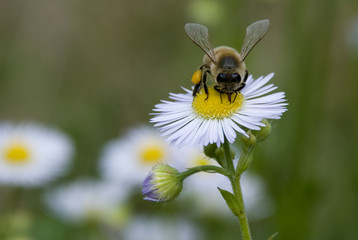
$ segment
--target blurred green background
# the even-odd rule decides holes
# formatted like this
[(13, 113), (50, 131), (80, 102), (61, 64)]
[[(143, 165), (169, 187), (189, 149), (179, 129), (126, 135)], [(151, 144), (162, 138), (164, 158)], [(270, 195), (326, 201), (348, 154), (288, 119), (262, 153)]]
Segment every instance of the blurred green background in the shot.
[[(267, 18), (271, 21), (271, 28), (265, 38), (250, 54), (246, 61), (250, 73), (256, 78), (275, 71), (273, 83), (286, 92), (289, 104), (288, 111), (281, 120), (274, 122), (274, 129), (270, 138), (259, 146), (251, 168), (261, 176), (267, 184), (269, 193), (276, 203), (276, 211), (268, 218), (252, 224), (253, 239), (264, 239), (274, 232), (279, 232), (277, 239), (358, 239), (358, 106), (358, 1), (318, 0), (259, 0), (229, 1), (213, 0), (171, 1), (94, 1), (74, 0), (52, 1), (2, 1), (0, 3), (0, 119), (14, 121), (31, 120), (57, 126), (71, 135), (76, 145), (76, 158), (67, 179), (83, 175), (96, 175), (98, 155), (104, 142), (117, 136), (130, 126), (149, 121), (151, 109), (161, 99), (167, 99), (168, 92), (181, 92), (180, 86), (191, 87), (190, 77), (201, 63), (203, 52), (188, 39), (183, 29), (186, 22), (196, 22), (207, 26), (214, 46), (227, 45), (240, 49), (247, 25), (257, 20)], [(44, 219), (40, 213), (34, 217), (36, 239), (48, 239), (45, 233), (52, 223), (54, 231), (67, 231), (56, 222), (43, 225)], [(42, 207), (37, 205), (39, 196), (32, 191), (28, 198), (27, 204), (40, 212)], [(223, 231), (218, 227), (212, 229), (214, 235)], [(236, 228), (233, 235), (239, 235)]]

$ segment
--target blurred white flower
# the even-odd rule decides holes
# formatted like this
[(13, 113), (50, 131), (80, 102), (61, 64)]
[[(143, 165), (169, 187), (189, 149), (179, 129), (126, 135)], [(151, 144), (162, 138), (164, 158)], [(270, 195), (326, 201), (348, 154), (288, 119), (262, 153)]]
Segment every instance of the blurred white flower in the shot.
[[(201, 172), (193, 175), (186, 179), (184, 183), (182, 194), (184, 198), (194, 201), (192, 206), (197, 213), (201, 215), (217, 216), (230, 217), (234, 217), (217, 188), (217, 187), (232, 192), (231, 184), (228, 178), (219, 174)], [(273, 208), (273, 203), (271, 199), (267, 194), (263, 183), (260, 178), (245, 171), (241, 178), (241, 185), (243, 193), (245, 208), (249, 216), (250, 220), (254, 220), (266, 217), (272, 214)], [(191, 156), (187, 160), (191, 167), (202, 165), (219, 165), (216, 161), (207, 157), (202, 153), (193, 151)]]
[(103, 222), (111, 224), (121, 223), (125, 221), (126, 215), (125, 209), (124, 207), (127, 196), (127, 191), (118, 188), (118, 186), (114, 186), (107, 183), (93, 180), (79, 180), (64, 186), (60, 187), (47, 193), (45, 197), (45, 201), (49, 208), (59, 217), (66, 221), (74, 223), (83, 223), (95, 221)]
[(131, 187), (140, 185), (153, 166), (158, 163), (175, 163), (177, 158), (181, 157), (180, 155), (180, 151), (175, 148), (169, 146), (167, 142), (159, 135), (159, 132), (152, 128), (144, 126), (141, 126), (131, 130), (123, 137), (110, 141), (104, 148), (100, 161), (100, 167), (101, 175), (106, 179), (113, 182), (125, 183), (126, 185)]
[(30, 123), (22, 124), (0, 123), (0, 184), (28, 187), (40, 186), (45, 184), (64, 173), (67, 168), (73, 153), (73, 145), (70, 139), (63, 133), (57, 130), (41, 125)]
[(128, 240), (138, 240), (142, 239), (151, 240), (198, 240), (203, 239), (201, 236), (201, 231), (191, 223), (183, 219), (167, 218), (151, 217), (139, 216), (134, 218), (124, 230), (123, 233), (123, 239)]

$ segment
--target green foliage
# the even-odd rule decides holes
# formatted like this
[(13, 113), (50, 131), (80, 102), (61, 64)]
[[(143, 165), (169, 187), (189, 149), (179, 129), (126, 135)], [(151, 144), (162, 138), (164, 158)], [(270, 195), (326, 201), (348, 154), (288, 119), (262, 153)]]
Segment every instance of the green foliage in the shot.
[(222, 196), (225, 200), (230, 209), (234, 215), (239, 216), (240, 208), (237, 203), (237, 200), (235, 196), (231, 193), (225, 190), (218, 187), (218, 189), (220, 192)]
[(271, 236), (267, 239), (269, 240), (272, 240), (280, 233), (277, 232), (275, 233)]

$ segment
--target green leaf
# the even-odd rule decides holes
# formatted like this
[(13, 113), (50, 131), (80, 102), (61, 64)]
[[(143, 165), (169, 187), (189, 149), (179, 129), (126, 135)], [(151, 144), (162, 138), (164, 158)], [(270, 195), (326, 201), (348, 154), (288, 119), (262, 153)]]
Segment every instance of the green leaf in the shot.
[(278, 232), (274, 233), (270, 238), (269, 236), (268, 240), (273, 240), (278, 234)]
[(231, 193), (225, 190), (221, 189), (218, 186), (218, 189), (226, 202), (230, 209), (233, 213), (234, 215), (239, 216), (240, 212), (240, 210), (236, 197)]

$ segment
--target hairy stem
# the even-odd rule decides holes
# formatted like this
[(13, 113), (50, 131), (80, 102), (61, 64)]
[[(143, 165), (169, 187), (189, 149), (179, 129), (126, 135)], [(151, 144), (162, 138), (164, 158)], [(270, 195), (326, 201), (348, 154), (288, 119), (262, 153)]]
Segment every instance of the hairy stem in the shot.
[(232, 186), (233, 191), (237, 204), (238, 208), (238, 212), (233, 214), (237, 215), (239, 220), (242, 238), (244, 240), (252, 240), (248, 221), (245, 209), (244, 204), (241, 186), (240, 183), (241, 174), (237, 174), (235, 170), (233, 161), (231, 153), (230, 145), (227, 139), (225, 137), (225, 141), (223, 145), (225, 153), (225, 157), (227, 165), (228, 171), (230, 174), (229, 178)]
[(234, 194), (237, 198), (239, 208), (238, 217), (240, 224), (241, 231), (242, 237), (243, 240), (250, 240), (252, 239), (251, 236), (248, 219), (246, 213), (244, 205), (243, 196), (240, 181), (240, 176), (239, 176), (235, 178), (235, 186), (233, 186), (234, 189), (235, 187)]
[(226, 165), (228, 170), (231, 176), (235, 174), (235, 170), (231, 153), (230, 145), (228, 141), (225, 136), (225, 140), (223, 145), (224, 149), (225, 157), (226, 161)]

